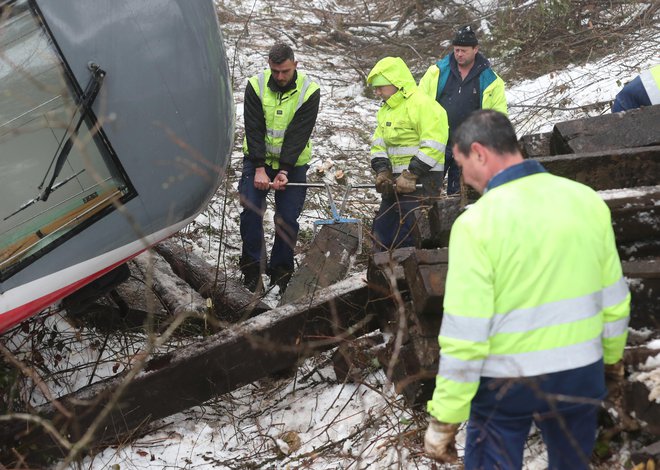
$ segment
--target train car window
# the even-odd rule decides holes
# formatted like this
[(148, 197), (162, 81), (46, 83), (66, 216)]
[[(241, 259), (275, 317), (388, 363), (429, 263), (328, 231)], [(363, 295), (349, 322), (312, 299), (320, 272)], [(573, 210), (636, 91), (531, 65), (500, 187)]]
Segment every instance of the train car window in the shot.
[(6, 278), (112, 209), (114, 203), (129, 193), (129, 185), (99, 133), (99, 124), (85, 114), (84, 97), (77, 94), (64, 65), (48, 34), (26, 0), (11, 1), (0, 2), (0, 279)]

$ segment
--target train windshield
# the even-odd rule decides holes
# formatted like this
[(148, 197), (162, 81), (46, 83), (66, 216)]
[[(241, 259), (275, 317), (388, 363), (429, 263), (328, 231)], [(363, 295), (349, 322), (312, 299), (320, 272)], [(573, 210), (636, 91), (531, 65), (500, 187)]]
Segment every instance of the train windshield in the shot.
[(90, 83), (74, 86), (63, 62), (41, 22), (26, 0), (0, 2), (0, 279), (4, 279), (111, 210), (118, 201), (129, 192), (129, 184), (107, 144), (100, 134), (100, 124), (89, 110), (101, 86), (103, 75), (97, 70), (90, 70)]

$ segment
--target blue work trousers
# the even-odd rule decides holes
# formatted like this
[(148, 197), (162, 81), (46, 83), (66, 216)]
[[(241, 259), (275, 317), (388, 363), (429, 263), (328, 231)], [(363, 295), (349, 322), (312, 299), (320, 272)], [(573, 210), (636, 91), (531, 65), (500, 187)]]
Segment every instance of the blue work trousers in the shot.
[(390, 196), (383, 196), (381, 202), (379, 209), (374, 219), (372, 229), (373, 239), (373, 251), (377, 252), (391, 250), (415, 245), (412, 231), (415, 223), (415, 209), (419, 207), (422, 199), (421, 195), (415, 195), (418, 191), (412, 195), (402, 195), (394, 194)]
[(473, 412), (470, 417), (467, 429), (464, 463), (465, 470), (522, 470), (524, 448), (533, 420), (539, 429), (547, 448), (548, 458), (548, 470), (589, 470), (589, 462), (596, 439), (598, 406), (584, 404), (574, 407), (567, 411), (550, 412), (533, 417), (499, 419), (495, 416), (484, 416)]
[[(442, 186), (442, 172), (431, 172), (417, 180), (423, 187), (410, 194), (403, 195), (399, 194), (383, 195), (379, 209), (374, 219), (372, 228), (373, 240), (373, 251), (377, 252), (412, 246), (416, 245), (413, 232), (416, 221), (415, 210), (423, 205), (431, 205), (440, 195), (440, 190)], [(399, 175), (395, 174), (395, 178)]]
[(532, 423), (538, 427), (547, 448), (549, 470), (585, 470), (589, 468), (589, 462), (596, 439), (597, 417), (600, 403), (606, 392), (603, 361), (598, 361), (586, 366), (534, 377), (510, 379), (481, 378), (479, 389), (473, 400), (467, 430), (464, 464), (466, 470), (518, 470), (522, 468), (523, 451)]
[[(240, 202), (243, 209), (240, 215), (240, 230), (242, 241), (242, 252), (241, 265), (257, 263), (261, 266), (266, 266), (266, 251), (263, 227), (263, 220), (266, 209), (266, 198), (270, 190), (259, 190), (254, 187), (255, 166), (249, 159), (244, 159), (242, 176), (239, 185)], [(277, 270), (290, 272), (294, 271), (294, 251), (299, 229), (298, 219), (302, 211), (306, 195), (306, 187), (300, 187), (290, 186), (283, 190), (274, 191), (275, 207), (274, 223), (275, 227), (275, 236), (269, 263), (266, 269), (268, 273)], [(287, 177), (290, 183), (305, 183), (308, 165), (294, 167), (289, 173)], [(265, 171), (272, 181), (279, 171), (265, 165)]]

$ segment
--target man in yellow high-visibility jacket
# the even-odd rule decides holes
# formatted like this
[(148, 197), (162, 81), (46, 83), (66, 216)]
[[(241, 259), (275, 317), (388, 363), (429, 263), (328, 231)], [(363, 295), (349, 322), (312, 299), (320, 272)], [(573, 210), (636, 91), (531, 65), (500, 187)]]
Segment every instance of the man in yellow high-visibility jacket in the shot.
[[(287, 183), (305, 183), (312, 152), (311, 136), (317, 119), (321, 93), (319, 85), (304, 73), (297, 70), (298, 63), (290, 46), (279, 42), (270, 49), (268, 57), (268, 68), (249, 79), (245, 91), (244, 107), (245, 135), (243, 146), (244, 157), (239, 189), (243, 209), (240, 215), (240, 230), (242, 241), (242, 252), (240, 263), (245, 287), (254, 292), (262, 288), (262, 273), (270, 274), (271, 286), (277, 285), (282, 293), (285, 289), (294, 270), (294, 251), (299, 229), (298, 219), (302, 211), (306, 196), (306, 186), (287, 186)], [(266, 209), (266, 198), (271, 188), (275, 190), (275, 213), (274, 217), (275, 235), (270, 258), (268, 262), (264, 239), (263, 220)]]
[[(371, 166), (376, 175), (376, 189), (382, 196), (381, 206), (373, 222), (374, 249), (378, 251), (414, 245), (412, 230), (415, 220), (414, 211), (427, 196), (439, 196), (444, 166), (444, 155), (448, 134), (447, 114), (441, 105), (419, 91), (412, 74), (403, 60), (398, 57), (385, 57), (378, 62), (369, 73), (367, 83), (375, 87), (375, 94), (382, 99), (383, 103), (377, 114), (377, 125), (373, 135), (371, 150)], [(416, 183), (424, 187), (417, 190)]]
[(504, 114), (490, 110), (479, 110), (467, 118), (454, 134), (454, 154), (466, 182), (483, 195), (458, 218), (452, 228), (442, 324), (439, 337), (441, 356), (434, 394), (427, 407), (432, 419), (425, 437), (426, 453), (441, 461), (455, 460), (454, 437), (459, 423), (468, 420), (464, 462), (466, 469), (521, 469), (524, 443), (534, 420), (548, 448), (549, 469), (587, 469), (595, 440), (598, 404), (606, 394), (604, 372), (621, 370), (621, 360), (627, 336), (630, 296), (616, 248), (609, 209), (597, 192), (579, 183), (547, 173), (538, 161), (522, 159), (513, 127)]

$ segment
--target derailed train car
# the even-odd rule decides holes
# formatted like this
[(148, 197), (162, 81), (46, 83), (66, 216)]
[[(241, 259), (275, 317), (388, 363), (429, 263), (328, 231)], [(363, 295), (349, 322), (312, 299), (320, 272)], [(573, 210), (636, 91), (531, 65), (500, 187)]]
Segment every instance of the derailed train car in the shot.
[(186, 225), (205, 207), (222, 180), (233, 142), (234, 110), (225, 52), (213, 0), (17, 0), (0, 2), (0, 332), (77, 291)]

